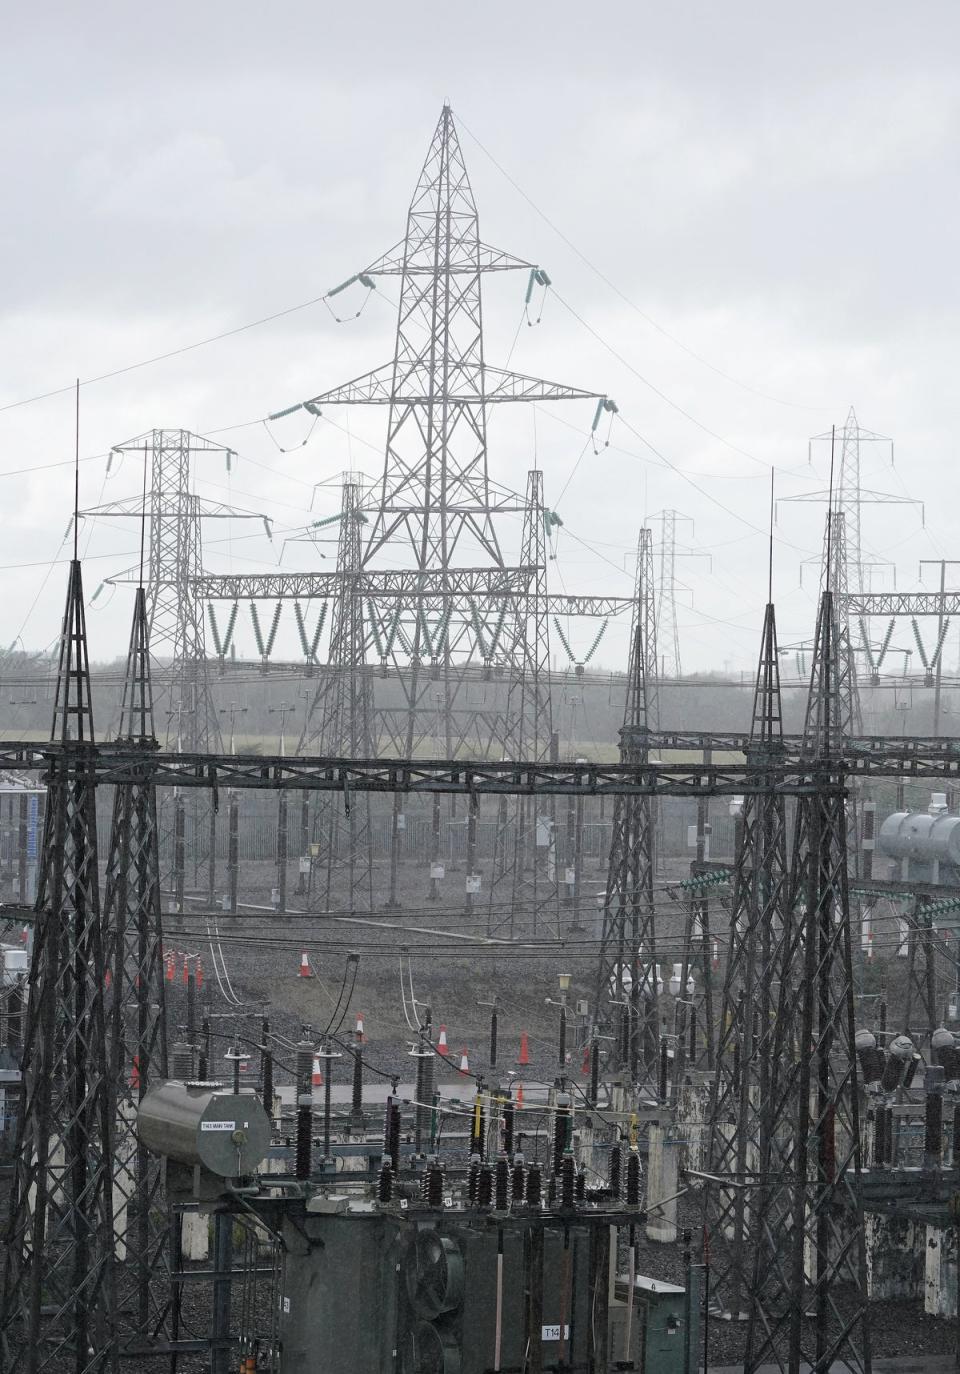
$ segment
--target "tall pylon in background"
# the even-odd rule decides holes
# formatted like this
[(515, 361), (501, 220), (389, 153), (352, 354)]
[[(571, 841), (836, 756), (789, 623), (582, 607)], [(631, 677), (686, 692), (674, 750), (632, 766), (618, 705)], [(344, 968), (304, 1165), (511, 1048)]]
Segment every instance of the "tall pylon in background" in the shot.
[(117, 1264), (117, 1330), (122, 1349), (148, 1349), (162, 1337), (169, 1337), (171, 1219), (162, 1194), (162, 1162), (139, 1141), (136, 1112), (151, 1084), (167, 1077), (167, 1039), (163, 968), (157, 808), (151, 754), (156, 749), (146, 596), (143, 586), (137, 588), (117, 739), (137, 747), (128, 766), (136, 772), (115, 789), (105, 886), (104, 917), (107, 965), (112, 974), (107, 1023), (111, 1075), (115, 1090), (115, 1135), (113, 1149), (113, 1216)]
[(863, 1214), (860, 1181), (861, 1164), (850, 918), (848, 901), (845, 778), (840, 752), (841, 670), (832, 590), (826, 589), (820, 600), (803, 746), (810, 791), (798, 798), (790, 878), (777, 966), (777, 1006), (771, 1045), (759, 1047), (769, 1063), (769, 1085), (760, 1132), (760, 1174), (766, 1186), (761, 1190), (745, 1369), (751, 1372), (766, 1364), (797, 1374), (804, 1363), (820, 1374), (837, 1365), (868, 1374), (870, 1363)]
[(765, 1105), (769, 1090), (769, 1053), (774, 1025), (776, 958), (783, 935), (787, 872), (785, 797), (776, 789), (776, 769), (782, 766), (783, 740), (781, 695), (775, 611), (772, 602), (766, 606), (747, 760), (751, 769), (744, 795), (736, 854), (717, 1055), (709, 1119), (710, 1132), (707, 1171), (713, 1177), (707, 1199), (711, 1237), (711, 1297), (728, 1317), (747, 1316), (757, 1238), (755, 1230), (761, 1183), (759, 1165)]
[[(843, 426), (812, 437), (808, 444), (808, 457), (812, 460), (813, 444), (831, 444), (831, 466), (835, 453), (839, 449), (830, 488), (783, 498), (785, 504), (804, 503), (825, 504), (844, 524), (842, 556), (835, 543), (831, 545), (833, 567), (826, 567), (826, 540), (820, 571), (820, 592), (827, 586), (834, 592), (837, 613), (843, 621), (843, 633), (852, 650), (862, 650), (870, 664), (875, 659), (874, 646), (868, 641), (869, 628), (865, 620), (856, 626), (849, 621), (845, 598), (846, 593), (856, 596), (869, 590), (869, 576), (872, 569), (893, 567), (887, 559), (867, 556), (862, 543), (862, 508), (865, 504), (878, 505), (918, 504), (910, 498), (864, 487), (862, 479), (862, 445), (868, 444), (888, 445), (891, 464), (894, 456), (893, 440), (860, 426), (852, 405)], [(851, 701), (852, 718), (862, 719), (859, 694)], [(881, 661), (890, 640), (888, 636), (879, 656)], [(843, 729), (849, 733), (845, 716)], [(862, 733), (862, 728), (851, 733)]]
[[(612, 1002), (618, 1031), (614, 1061), (636, 1079), (641, 1059), (648, 1072), (655, 1061), (657, 1028), (656, 931), (654, 891), (655, 849), (654, 803), (648, 795), (618, 796), (614, 810), (596, 990), (596, 1017), (604, 1022)], [(620, 732), (620, 762), (638, 767), (649, 762), (649, 734), (658, 730), (657, 625), (651, 530), (641, 529), (637, 560), (636, 596), (629, 657), (624, 724)]]
[[(313, 415), (337, 405), (382, 405), (388, 409), (383, 475), (364, 506), (371, 519), (360, 559), (366, 583), (364, 652), (400, 685), (400, 702), (377, 709), (375, 737), (386, 751), (411, 758), (434, 733), (440, 733), (448, 757), (460, 754), (468, 738), (471, 709), (462, 699), (464, 685), (480, 672), (512, 680), (524, 671), (513, 626), (525, 607), (538, 571), (504, 557), (507, 524), (526, 511), (523, 497), (489, 481), (486, 422), (491, 405), (591, 399), (606, 404), (598, 394), (490, 366), (485, 360), (482, 324), (482, 282), (487, 274), (521, 270), (544, 285), (549, 281), (538, 266), (480, 241), (477, 209), (451, 107), (444, 104), (411, 202), (403, 240), (351, 279), (372, 291), (380, 277), (399, 278), (399, 305), (393, 358), (381, 367), (301, 403)], [(487, 711), (483, 726), (490, 755), (502, 757), (512, 730), (505, 711), (498, 718)], [(389, 904), (396, 902), (395, 874), (402, 810), (394, 808)]]
[[(151, 651), (156, 660), (164, 660), (155, 685), (155, 708), (167, 746), (185, 752), (219, 751), (222, 747), (219, 723), (212, 696), (207, 658), (203, 606), (195, 587), (202, 570), (202, 532), (204, 520), (263, 518), (199, 496), (194, 492), (192, 465), (197, 455), (234, 457), (232, 450), (184, 430), (154, 429), (113, 447), (112, 455), (139, 455), (148, 468), (147, 513), (146, 621)], [(107, 504), (85, 513), (97, 517), (143, 517), (140, 496)], [(135, 573), (118, 580), (140, 582), (139, 574)]]
[(660, 522), (660, 538), (657, 553), (658, 574), (657, 578), (656, 613), (658, 632), (659, 670), (662, 676), (671, 676), (679, 680), (682, 674), (680, 640), (677, 612), (678, 593), (690, 593), (690, 588), (677, 579), (677, 558), (710, 558), (710, 555), (677, 546), (677, 526), (683, 523), (694, 526), (691, 518), (674, 509), (664, 509), (656, 517)]
[[(507, 691), (505, 758), (543, 762), (549, 757), (553, 732), (551, 697), (549, 687), (549, 625), (546, 584), (547, 538), (542, 471), (528, 471), (520, 564), (532, 570), (529, 582), (516, 610), (510, 658), (512, 673)], [(518, 917), (529, 932), (559, 934), (559, 887), (557, 881), (552, 816), (538, 810), (535, 797), (518, 796), (505, 800), (499, 809), (493, 856), (493, 874), (490, 886), (488, 934), (507, 928), (513, 935)]]
[[(350, 476), (343, 484), (342, 513), (339, 528), (336, 589), (333, 602), (329, 658), (302, 733), (300, 750), (337, 758), (368, 758), (373, 756), (371, 671), (365, 661), (364, 605), (359, 590), (362, 528), (367, 519), (361, 508), (361, 490), (358, 480)], [(317, 852), (311, 864), (311, 884), (317, 903), (325, 911), (344, 903), (347, 910), (371, 910), (373, 900), (369, 793), (352, 799), (345, 795), (320, 795), (313, 827)]]
[[(148, 519), (146, 618), (150, 647), (158, 665), (154, 706), (167, 747), (185, 753), (219, 752), (223, 744), (207, 660), (203, 606), (195, 585), (202, 571), (202, 532), (204, 520), (263, 518), (198, 496), (193, 489), (192, 465), (197, 455), (223, 455), (229, 466), (233, 451), (183, 429), (154, 429), (113, 447), (111, 455), (138, 455), (147, 467), (146, 511)], [(195, 865), (208, 862), (208, 897), (213, 898), (214, 811), (208, 798), (195, 788), (190, 804)], [(167, 868), (179, 865), (170, 852), (174, 846), (175, 813), (183, 798), (165, 800), (161, 822), (161, 857), (167, 886)], [(85, 513), (99, 519), (117, 517), (143, 518), (143, 505), (140, 496), (107, 504)], [(112, 580), (140, 582), (140, 572)], [(182, 888), (182, 873), (175, 886)]]
[(71, 564), (62, 633), (51, 740), (61, 746), (50, 765), (28, 1005), (23, 1046), (23, 1094), (6, 1237), (0, 1344), (4, 1374), (33, 1374), (68, 1367), (81, 1374), (117, 1369), (112, 1190), (112, 1096), (104, 997), (106, 967), (97, 865), (95, 746), (80, 562), (75, 557)]

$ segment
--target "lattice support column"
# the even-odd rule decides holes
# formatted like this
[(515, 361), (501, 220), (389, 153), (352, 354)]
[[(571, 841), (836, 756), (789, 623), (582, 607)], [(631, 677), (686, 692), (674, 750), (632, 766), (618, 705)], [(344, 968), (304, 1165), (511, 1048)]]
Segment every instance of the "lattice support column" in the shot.
[(836, 1362), (855, 1372), (870, 1369), (857, 1070), (854, 1042), (854, 996), (847, 872), (846, 782), (841, 759), (841, 675), (831, 591), (821, 596), (804, 742), (810, 790), (798, 798), (784, 933), (777, 958), (779, 989), (773, 1036), (766, 1048), (770, 1086), (761, 1133), (760, 1166), (763, 1182), (745, 1367), (749, 1372), (768, 1362), (796, 1374), (804, 1363), (823, 1374)]
[(106, 965), (98, 879), (95, 794), (95, 749), (81, 572), (77, 559), (71, 565), (60, 651), (52, 739), (65, 746), (50, 769), (29, 996), (23, 1050), (23, 1094), (6, 1242), (0, 1337), (4, 1374), (38, 1374), (67, 1367), (79, 1374), (116, 1369), (117, 1362), (114, 1279), (112, 1120), (115, 1109), (110, 1080), (104, 998)]
[(752, 770), (744, 796), (734, 875), (716, 1066), (710, 1108), (707, 1171), (711, 1178), (706, 1200), (711, 1239), (711, 1297), (722, 1313), (734, 1319), (747, 1316), (757, 1242), (756, 1221), (761, 1192), (759, 1157), (770, 1071), (768, 1054), (775, 1010), (775, 957), (783, 932), (787, 874), (785, 798), (776, 789), (776, 771), (782, 752), (782, 713), (774, 606), (767, 604), (754, 698), (749, 760)]
[[(655, 849), (655, 806), (650, 796), (638, 795), (615, 799), (596, 993), (596, 1018), (605, 1023), (612, 1004), (616, 1026), (614, 1060), (616, 1067), (633, 1074), (642, 1058), (645, 1074), (655, 1071), (657, 1048), (656, 928), (654, 893)], [(656, 610), (651, 532), (644, 527), (639, 539), (635, 606), (628, 669), (624, 725), (620, 733), (620, 761), (640, 768), (649, 760), (648, 732), (658, 729)]]
[(107, 1026), (110, 1043), (110, 1069), (116, 1097), (113, 1182), (113, 1200), (117, 1287), (117, 1321), (121, 1348), (145, 1350), (170, 1336), (170, 1246), (173, 1224), (162, 1192), (162, 1162), (141, 1144), (137, 1131), (137, 1111), (151, 1084), (168, 1076), (156, 793), (150, 758), (156, 747), (146, 601), (143, 587), (137, 589), (118, 736), (138, 748), (138, 777), (116, 788), (106, 874), (104, 916), (108, 966), (113, 974)]

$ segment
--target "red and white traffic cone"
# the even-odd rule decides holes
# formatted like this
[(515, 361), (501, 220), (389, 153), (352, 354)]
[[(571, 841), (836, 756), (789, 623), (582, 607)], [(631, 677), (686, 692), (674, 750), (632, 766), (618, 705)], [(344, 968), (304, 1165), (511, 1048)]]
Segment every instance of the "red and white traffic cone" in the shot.
[(520, 1066), (527, 1066), (530, 1062), (528, 1035), (526, 1031), (521, 1031), (520, 1049), (516, 1063)]
[(524, 1103), (524, 1092), (522, 1083), (517, 1083), (516, 1106), (522, 1107)]
[(307, 951), (303, 951), (301, 955), (299, 974), (300, 978), (310, 978), (314, 976), (310, 963), (309, 955)]
[(166, 956), (166, 965), (165, 976), (167, 982), (173, 982), (175, 975), (175, 955), (169, 952)]
[(437, 1044), (437, 1050), (442, 1055), (446, 1055), (448, 1052), (447, 1030), (445, 1025), (441, 1025), (439, 1029), (439, 1036)]
[(582, 1076), (589, 1076), (591, 1069), (590, 1061), (591, 1055), (590, 1046), (585, 1044), (581, 1072)]
[(469, 1076), (470, 1071), (469, 1066), (468, 1053), (466, 1049), (463, 1049), (461, 1053), (459, 1072), (462, 1076)]
[(184, 955), (182, 974), (182, 982), (185, 987), (189, 984), (189, 962), (188, 957)]
[(203, 968), (201, 958), (198, 956), (196, 960), (196, 966), (195, 977), (196, 987), (198, 991), (203, 988)]
[(364, 1018), (363, 1013), (359, 1013), (356, 1020), (356, 1030), (355, 1032), (357, 1041), (363, 1043), (365, 1039), (364, 1026)]
[(311, 1082), (312, 1088), (318, 1088), (323, 1086), (323, 1076), (320, 1064), (319, 1056), (313, 1056), (313, 1064)]

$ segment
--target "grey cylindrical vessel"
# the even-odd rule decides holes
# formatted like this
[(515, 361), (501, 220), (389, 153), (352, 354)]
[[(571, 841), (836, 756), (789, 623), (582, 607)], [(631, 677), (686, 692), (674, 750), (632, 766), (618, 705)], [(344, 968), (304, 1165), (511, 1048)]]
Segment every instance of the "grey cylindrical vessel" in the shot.
[(955, 865), (960, 864), (960, 816), (945, 813), (933, 814), (926, 812), (895, 812), (888, 816), (881, 825), (879, 835), (879, 847), (882, 853), (892, 858), (947, 862)]
[(152, 1087), (139, 1106), (138, 1129), (141, 1140), (153, 1152), (189, 1166), (201, 1165), (215, 1175), (226, 1178), (242, 1177), (253, 1173), (266, 1154), (270, 1141), (269, 1120), (259, 1100), (251, 1094), (236, 1094), (223, 1090), (216, 1084), (182, 1082), (169, 1080)]

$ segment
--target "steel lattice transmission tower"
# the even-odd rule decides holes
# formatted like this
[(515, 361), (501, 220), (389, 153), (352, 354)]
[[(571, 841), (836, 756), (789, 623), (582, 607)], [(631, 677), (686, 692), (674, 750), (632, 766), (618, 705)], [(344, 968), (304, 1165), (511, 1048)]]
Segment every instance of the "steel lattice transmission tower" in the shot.
[[(812, 457), (813, 444), (830, 444), (832, 469), (838, 446), (839, 453), (835, 468), (835, 476), (830, 488), (783, 499), (785, 503), (823, 503), (842, 520), (844, 529), (842, 555), (833, 544), (832, 566), (828, 568), (826, 560), (827, 542), (820, 563), (820, 592), (828, 585), (837, 599), (837, 613), (843, 618), (848, 617), (842, 595), (848, 593), (856, 596), (868, 591), (869, 574), (872, 569), (892, 566), (887, 559), (866, 558), (862, 541), (862, 508), (864, 504), (881, 505), (917, 504), (910, 498), (865, 488), (862, 483), (862, 445), (876, 443), (890, 446), (890, 457), (893, 462), (893, 441), (884, 436), (861, 428), (852, 405), (843, 426), (813, 437), (809, 440), (808, 455)], [(859, 627), (861, 645), (869, 661), (873, 656), (865, 622)], [(855, 644), (854, 625), (844, 623), (843, 632), (853, 655)], [(844, 730), (852, 716), (861, 717), (858, 696), (844, 716)]]
[[(776, 961), (784, 926), (784, 905), (788, 880), (785, 799), (776, 788), (777, 768), (782, 766), (783, 732), (777, 637), (774, 605), (767, 603), (754, 698), (748, 762), (751, 772), (745, 792), (736, 854), (717, 1055), (709, 1119), (710, 1132), (707, 1171), (713, 1178), (708, 1196), (709, 1225), (712, 1237), (711, 1296), (726, 1316), (746, 1316), (757, 1241), (755, 1226), (761, 1186), (759, 1163), (770, 1072), (769, 1051), (776, 1007)], [(729, 1188), (715, 1181), (729, 1178)]]
[[(337, 558), (337, 579), (333, 603), (328, 663), (321, 671), (321, 681), (302, 733), (301, 749), (329, 757), (366, 758), (373, 757), (371, 676), (365, 661), (364, 605), (359, 586), (362, 528), (367, 518), (361, 509), (361, 489), (357, 479), (344, 481)], [(367, 792), (352, 800), (346, 795), (320, 796), (313, 826), (320, 852), (311, 867), (311, 881), (325, 911), (345, 902), (347, 910), (370, 909), (373, 901), (370, 838), (370, 800)]]
[(23, 1094), (6, 1242), (0, 1346), (5, 1374), (70, 1368), (80, 1374), (117, 1368), (112, 1191), (112, 1095), (104, 998), (106, 966), (98, 879), (93, 718), (80, 562), (72, 560), (61, 640), (52, 737), (62, 748), (50, 765), (29, 997), (23, 1046)]
[[(231, 450), (184, 430), (153, 430), (113, 447), (112, 453), (138, 455), (148, 467), (147, 511), (148, 527), (146, 594), (147, 629), (153, 658), (167, 660), (156, 685), (155, 710), (166, 718), (166, 745), (189, 752), (219, 751), (221, 747), (220, 729), (211, 694), (207, 663), (203, 606), (194, 587), (202, 571), (202, 526), (205, 519), (261, 518), (200, 497), (193, 491), (192, 462), (197, 454), (233, 456)], [(113, 517), (143, 517), (140, 495), (84, 512), (99, 519)], [(140, 572), (111, 580), (141, 582)]]
[[(534, 469), (528, 473), (520, 565), (531, 569), (531, 577), (517, 607), (510, 658), (512, 671), (508, 689), (504, 758), (544, 761), (549, 755), (553, 730), (549, 675), (549, 624), (546, 593), (546, 534), (542, 471)], [(549, 818), (537, 816), (537, 797), (504, 798), (499, 810), (494, 847), (488, 932), (493, 933), (508, 925), (512, 935), (517, 912), (536, 934), (543, 923), (559, 934), (559, 889), (555, 878), (550, 879), (550, 853), (554, 840)], [(504, 899), (511, 901), (509, 914), (503, 906)]]
[[(477, 211), (451, 109), (444, 105), (410, 206), (404, 240), (356, 275), (365, 284), (384, 276), (399, 278), (400, 297), (393, 359), (375, 370), (302, 403), (313, 415), (333, 405), (383, 405), (388, 411), (383, 475), (369, 503), (370, 527), (360, 558), (363, 574), (384, 570), (385, 554), (406, 570), (406, 593), (372, 592), (365, 597), (364, 652), (398, 673), (403, 695), (401, 707), (377, 715), (393, 749), (410, 758), (440, 716), (443, 736), (459, 748), (455, 709), (467, 671), (497, 663), (509, 679), (522, 669), (513, 659), (523, 634), (516, 629), (538, 570), (506, 561), (500, 536), (503, 519), (525, 513), (523, 498), (489, 482), (486, 422), (491, 405), (595, 398), (597, 394), (492, 367), (485, 361), (482, 325), (482, 281), (489, 272), (534, 271), (536, 265), (484, 244), (479, 236)], [(504, 752), (515, 727), (504, 719), (490, 741), (491, 753)], [(400, 816), (399, 801), (394, 809), (392, 870), (395, 876)], [(393, 880), (388, 902), (397, 900)]]
[[(158, 666), (154, 706), (167, 747), (183, 752), (221, 751), (222, 739), (212, 693), (206, 650), (203, 606), (195, 587), (202, 570), (202, 526), (205, 519), (262, 518), (198, 496), (193, 490), (192, 463), (197, 455), (233, 455), (229, 449), (184, 430), (155, 429), (113, 447), (112, 454), (140, 456), (148, 471), (146, 502), (149, 525), (147, 553), (146, 602), (147, 630), (151, 651)], [(191, 798), (194, 854), (198, 864), (205, 856), (211, 860), (208, 896), (213, 897), (213, 809), (204, 795)], [(143, 502), (139, 495), (84, 512), (99, 519), (117, 517), (143, 518)], [(167, 851), (175, 823), (173, 817), (179, 798), (164, 806), (161, 849), (166, 873)], [(112, 580), (141, 582), (140, 569)]]
[(116, 786), (106, 872), (104, 915), (107, 966), (113, 975), (107, 1025), (110, 1048), (110, 1072), (115, 1088), (115, 1133), (113, 1145), (113, 1217), (115, 1233), (118, 1334), (123, 1348), (136, 1347), (146, 1350), (161, 1337), (169, 1339), (170, 1261), (171, 1220), (162, 1192), (162, 1162), (146, 1150), (137, 1134), (137, 1110), (151, 1083), (167, 1077), (167, 1041), (163, 968), (157, 807), (151, 755), (156, 750), (146, 598), (143, 586), (137, 588), (117, 739), (135, 747), (135, 777)]
[(663, 675), (679, 679), (682, 674), (679, 630), (677, 616), (677, 598), (679, 592), (689, 592), (689, 588), (678, 581), (676, 566), (678, 557), (710, 557), (677, 546), (677, 527), (679, 523), (693, 523), (689, 517), (674, 509), (665, 509), (659, 513), (661, 531), (657, 561), (658, 565), (656, 612), (658, 631), (658, 647), (661, 657), (659, 666)]
[[(655, 857), (655, 806), (652, 797), (640, 794), (615, 799), (596, 993), (596, 1018), (605, 1021), (605, 1008), (612, 1000), (618, 1029), (615, 1057), (618, 1066), (636, 1077), (641, 1056), (647, 1069), (651, 1068), (656, 1048), (657, 1018), (656, 960), (657, 956), (654, 887)], [(628, 668), (624, 724), (620, 732), (620, 762), (641, 767), (649, 761), (649, 736), (659, 726), (656, 599), (651, 531), (643, 527), (639, 538), (635, 604)]]
[(767, 1363), (795, 1374), (806, 1364), (818, 1374), (825, 1374), (835, 1362), (852, 1371), (870, 1371), (863, 1213), (860, 1183), (861, 1155), (857, 1071), (854, 1042), (854, 998), (847, 868), (846, 786), (842, 759), (840, 668), (833, 594), (828, 588), (820, 599), (803, 748), (811, 790), (798, 798), (791, 871), (776, 971), (779, 985), (772, 1036), (761, 1035), (760, 1054), (767, 1059), (769, 1081), (760, 1136), (761, 1189), (745, 1368), (750, 1372)]

